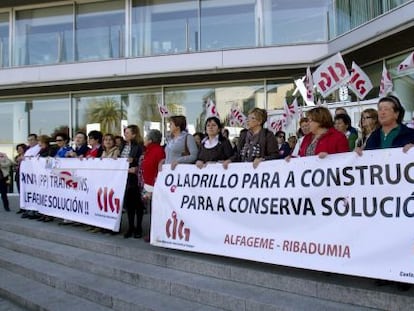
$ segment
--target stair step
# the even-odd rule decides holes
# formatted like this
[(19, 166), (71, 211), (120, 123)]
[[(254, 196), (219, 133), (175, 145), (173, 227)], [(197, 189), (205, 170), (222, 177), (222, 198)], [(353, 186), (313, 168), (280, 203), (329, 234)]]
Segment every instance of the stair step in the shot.
[[(160, 291), (164, 294), (191, 300), (229, 310), (254, 310), (261, 309), (278, 310), (282, 305), (284, 310), (301, 310), (296, 307), (300, 304), (306, 305), (309, 310), (320, 310), (325, 306), (329, 306), (330, 310), (364, 310), (364, 308), (336, 303), (279, 291), (246, 285), (173, 270), (118, 258), (109, 255), (92, 253), (92, 252), (50, 242), (23, 237), (13, 233), (5, 232), (0, 238), (0, 245), (15, 249), (12, 251), (6, 248), (0, 256), (0, 263), (14, 271), (23, 271), (27, 276), (34, 270), (33, 278), (41, 280), (46, 278), (48, 285), (57, 286), (59, 277), (67, 275), (66, 282), (70, 283), (64, 287), (77, 288), (70, 293), (78, 295), (84, 294), (93, 301), (99, 302), (107, 306), (111, 306), (111, 290), (106, 289), (112, 287), (119, 288), (124, 286), (118, 281), (123, 280), (135, 281), (135, 285)], [(86, 293), (86, 289), (97, 282), (107, 291)], [(89, 273), (104, 274), (110, 281), (101, 277), (97, 280), (98, 276)], [(83, 280), (85, 274), (89, 275), (86, 279), (92, 279), (92, 284)], [(32, 258), (30, 264), (25, 265), (27, 258)], [(7, 240), (14, 241), (16, 244), (4, 242)], [(14, 259), (16, 253), (20, 255), (19, 259)], [(152, 285), (152, 283), (159, 283), (165, 286)], [(65, 264), (72, 268), (60, 266), (59, 264)], [(44, 265), (48, 265), (48, 271), (44, 270)], [(40, 256), (44, 259), (30, 257), (31, 256)], [(79, 267), (82, 272), (73, 269)], [(22, 254), (21, 251), (30, 255)], [(50, 263), (51, 261), (60, 263)]]
[[(77, 296), (87, 300), (93, 303), (99, 304), (103, 307), (116, 310), (157, 310), (161, 311), (178, 310), (201, 310), (204, 306), (197, 303), (136, 287), (114, 280), (74, 269), (10, 250), (2, 248), (0, 256), (0, 266), (15, 274), (19, 274), (34, 281), (39, 282), (46, 286), (67, 292), (67, 294)], [(223, 310), (221, 309), (215, 309), (211, 308), (211, 310)]]
[(16, 302), (26, 310), (61, 311), (85, 310), (104, 311), (108, 311), (112, 309), (100, 305), (78, 297), (57, 289), (45, 285), (20, 275), (10, 272), (2, 267), (0, 270), (0, 294), (8, 300)]
[(319, 272), (259, 263), (224, 257), (172, 250), (154, 247), (140, 240), (131, 239), (125, 240), (120, 236), (86, 233), (82, 228), (69, 226), (59, 226), (55, 223), (44, 223), (20, 219), (17, 215), (7, 214), (0, 222), (0, 246), (52, 261), (59, 264), (127, 283), (161, 293), (228, 310), (279, 310), (280, 306), (285, 306), (283, 310), (303, 310), (291, 307), (302, 302), (308, 307), (314, 306), (316, 311), (328, 304), (332, 310), (370, 310), (374, 308), (384, 310), (412, 310), (414, 305), (413, 291), (402, 293), (391, 287), (375, 287), (372, 280), (333, 274), (329, 275)]

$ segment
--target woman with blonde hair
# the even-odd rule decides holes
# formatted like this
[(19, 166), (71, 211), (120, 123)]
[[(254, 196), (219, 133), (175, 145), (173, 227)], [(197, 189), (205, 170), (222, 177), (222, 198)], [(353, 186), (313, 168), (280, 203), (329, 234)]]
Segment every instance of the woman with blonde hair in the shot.
[(267, 119), (267, 113), (265, 109), (255, 107), (249, 111), (247, 119), (247, 130), (242, 130), (236, 154), (234, 158), (236, 161), (247, 162), (252, 162), (254, 169), (258, 167), (259, 163), (265, 160), (279, 159), (279, 152), (277, 139), (272, 132), (263, 127)]
[(103, 151), (101, 157), (102, 158), (114, 158), (114, 159), (118, 158), (120, 154), (120, 150), (118, 146), (117, 146), (115, 142), (115, 138), (113, 134), (105, 134), (103, 137)]
[(367, 141), (373, 131), (374, 132), (380, 126), (378, 118), (378, 114), (377, 110), (372, 108), (369, 108), (362, 111), (360, 122), (359, 124), (361, 129), (361, 135), (358, 139), (356, 143), (356, 147), (358, 147), (362, 149), (364, 149)]

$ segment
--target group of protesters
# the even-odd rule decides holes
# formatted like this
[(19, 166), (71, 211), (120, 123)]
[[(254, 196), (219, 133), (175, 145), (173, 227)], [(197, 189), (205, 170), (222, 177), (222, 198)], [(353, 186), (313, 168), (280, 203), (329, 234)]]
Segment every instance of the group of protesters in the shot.
[[(54, 138), (56, 145), (51, 147), (51, 138), (45, 135), (29, 134), (27, 144), (16, 145), (17, 154), (14, 160), (17, 187), (19, 191), (19, 169), (21, 161), (26, 157), (99, 158), (128, 158), (129, 166), (123, 208), (126, 212), (128, 220), (128, 230), (123, 234), (125, 238), (141, 238), (143, 234), (142, 221), (145, 210), (150, 210), (151, 198), (156, 178), (163, 165), (169, 165), (174, 170), (178, 164), (194, 164), (200, 169), (204, 169), (211, 163), (222, 163), (224, 170), (233, 162), (251, 162), (254, 168), (258, 167), (262, 161), (281, 159), (288, 161), (293, 157), (317, 156), (323, 158), (330, 154), (354, 151), (361, 155), (364, 150), (401, 147), (405, 153), (414, 145), (414, 130), (403, 124), (405, 110), (397, 96), (390, 95), (379, 99), (377, 110), (371, 108), (362, 111), (358, 132), (351, 124), (351, 119), (344, 108), (338, 108), (333, 117), (328, 108), (321, 106), (314, 107), (306, 112), (306, 116), (300, 119), (296, 137), (287, 142), (285, 132), (279, 131), (275, 134), (264, 126), (268, 118), (266, 110), (256, 107), (248, 112), (246, 128), (241, 131), (236, 143), (232, 144), (219, 118), (215, 116), (208, 117), (205, 122), (204, 133), (190, 134), (187, 130), (187, 120), (183, 115), (169, 117), (169, 134), (166, 138), (166, 144), (162, 146), (162, 132), (152, 128), (143, 138), (138, 125), (129, 125), (124, 130), (124, 137), (107, 134), (103, 135), (100, 131), (94, 130), (87, 134), (80, 131), (75, 134), (73, 147), (69, 145), (70, 139), (66, 133), (57, 133)], [(0, 157), (1, 170), (0, 181), (1, 195), (5, 210), (9, 211), (6, 182), (8, 177), (8, 167), (14, 163), (1, 152)], [(16, 213), (22, 213), (22, 218), (37, 219), (47, 222), (52, 221), (52, 217), (21, 209)], [(91, 227), (89, 231), (100, 232), (101, 228)], [(63, 219), (62, 224), (71, 222)]]

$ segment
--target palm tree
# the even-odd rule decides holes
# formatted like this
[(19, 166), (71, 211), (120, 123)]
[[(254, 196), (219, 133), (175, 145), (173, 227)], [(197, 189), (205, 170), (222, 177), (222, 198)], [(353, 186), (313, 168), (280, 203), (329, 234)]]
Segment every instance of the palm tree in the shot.
[(121, 104), (116, 98), (110, 97), (105, 97), (101, 98), (95, 98), (89, 103), (89, 107), (87, 110), (87, 115), (88, 123), (100, 123), (102, 133), (111, 133), (115, 135), (119, 135), (121, 130), (121, 120), (126, 118), (126, 113), (122, 109)]

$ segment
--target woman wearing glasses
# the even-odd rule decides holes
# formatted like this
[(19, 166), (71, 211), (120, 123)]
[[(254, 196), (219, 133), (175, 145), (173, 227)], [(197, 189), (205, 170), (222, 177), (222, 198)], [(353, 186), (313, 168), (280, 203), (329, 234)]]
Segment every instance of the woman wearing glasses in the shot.
[(356, 143), (356, 147), (359, 148), (365, 149), (365, 147), (366, 143), (372, 132), (376, 130), (379, 126), (378, 115), (378, 111), (372, 108), (368, 108), (368, 109), (363, 110), (360, 121), (361, 135), (358, 139)]
[(58, 133), (57, 135), (56, 133), (55, 139), (58, 150), (57, 149), (56, 157), (64, 158), (69, 156), (70, 153), (74, 151), (73, 150), (71, 146), (69, 146), (69, 138), (67, 134), (65, 133)]
[[(253, 168), (257, 168), (262, 161), (268, 160), (279, 159), (279, 154), (278, 143), (276, 138), (272, 132), (263, 127), (267, 119), (267, 110), (256, 107), (249, 111), (247, 121), (247, 129), (241, 131), (236, 154), (233, 158), (237, 161), (244, 162), (253, 162)], [(223, 165), (225, 168), (229, 161), (225, 161)]]

